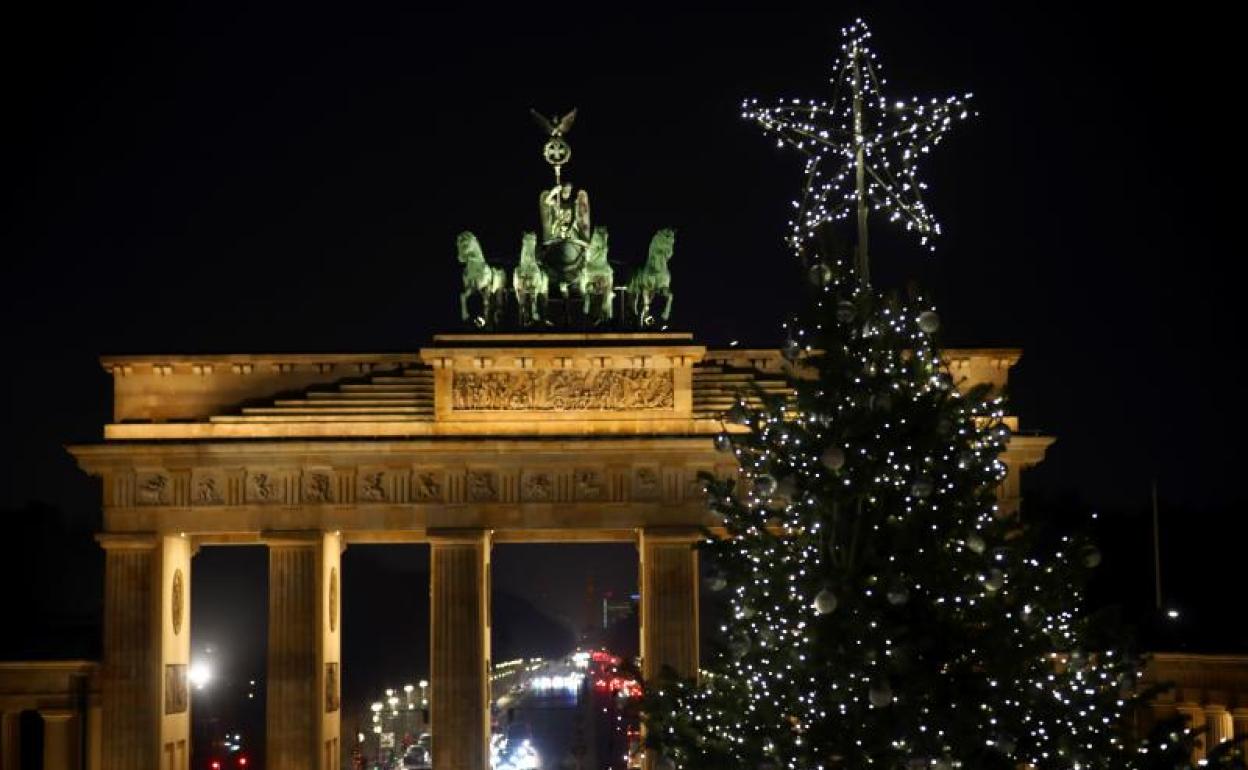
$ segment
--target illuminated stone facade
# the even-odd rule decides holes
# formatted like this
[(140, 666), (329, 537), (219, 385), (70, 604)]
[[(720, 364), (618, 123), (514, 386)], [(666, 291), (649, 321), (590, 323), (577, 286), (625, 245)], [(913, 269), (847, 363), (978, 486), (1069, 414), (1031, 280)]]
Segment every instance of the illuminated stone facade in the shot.
[[(1229, 740), (1248, 738), (1248, 655), (1203, 655), (1180, 653), (1156, 653), (1150, 658), (1144, 679), (1151, 684), (1165, 684), (1170, 687), (1157, 698), (1149, 721), (1166, 719), (1181, 713), (1193, 729), (1205, 729), (1192, 760), (1199, 762), (1212, 747)], [(1139, 729), (1147, 730), (1149, 724), (1142, 724)]]
[[(431, 710), (435, 766), (442, 770), (484, 770), (488, 737), (490, 626), (488, 606), (490, 546), (499, 542), (630, 542), (638, 547), (643, 674), (667, 665), (691, 674), (698, 666), (698, 565), (693, 543), (701, 526), (712, 525), (697, 474), (733, 474), (732, 457), (715, 451), (711, 438), (725, 428), (720, 416), (738, 395), (786, 394), (786, 362), (773, 350), (707, 350), (685, 333), (444, 335), (417, 353), (364, 355), (111, 356), (102, 360), (114, 383), (114, 416), (100, 442), (70, 448), (83, 470), (103, 480), (104, 531), (98, 539), (107, 551), (105, 653), (101, 675), (104, 770), (185, 770), (190, 718), (178, 700), (188, 651), (193, 554), (200, 545), (263, 545), (271, 558), (267, 767), (337, 770), (342, 752), (337, 693), (341, 668), (337, 598), (341, 551), (352, 543), (428, 543), (431, 549)], [(1018, 350), (950, 350), (950, 369), (965, 386), (984, 382), (1003, 387)], [(1022, 433), (1017, 431), (1004, 458), (1010, 472), (1000, 494), (1004, 513), (1018, 509), (1020, 470), (1040, 461), (1052, 439)]]

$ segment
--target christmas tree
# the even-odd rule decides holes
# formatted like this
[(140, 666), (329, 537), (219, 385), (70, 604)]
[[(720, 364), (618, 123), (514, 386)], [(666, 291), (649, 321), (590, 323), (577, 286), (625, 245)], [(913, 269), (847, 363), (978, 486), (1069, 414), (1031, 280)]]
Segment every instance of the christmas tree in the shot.
[[(865, 24), (848, 27), (832, 102), (745, 103), (746, 116), (807, 155), (806, 179), (789, 240), (808, 273), (809, 307), (786, 322), (783, 352), (791, 365), (792, 398), (739, 400), (716, 444), (738, 461), (736, 479), (706, 479), (709, 503), (721, 526), (702, 545), (712, 572), (708, 588), (726, 593), (731, 614), (720, 629), (725, 648), (695, 682), (668, 676), (651, 684), (646, 706), (647, 742), (665, 768), (1040, 768), (1177, 767), (1186, 762), (1187, 739), (1179, 732), (1163, 746), (1131, 740), (1126, 721), (1135, 703), (1140, 661), (1098, 634), (1082, 598), (1089, 573), (1101, 560), (1096, 547), (1072, 535), (1049, 535), (998, 509), (996, 494), (1007, 470), (1000, 458), (1010, 438), (1001, 394), (956, 383), (939, 351), (939, 315), (920, 292), (879, 294), (868, 281), (866, 225), (872, 213), (903, 225), (924, 240), (939, 231), (922, 201), (914, 164), (958, 118), (970, 115), (965, 99), (891, 103), (883, 97)], [(856, 218), (856, 254), (827, 253), (818, 232)]]

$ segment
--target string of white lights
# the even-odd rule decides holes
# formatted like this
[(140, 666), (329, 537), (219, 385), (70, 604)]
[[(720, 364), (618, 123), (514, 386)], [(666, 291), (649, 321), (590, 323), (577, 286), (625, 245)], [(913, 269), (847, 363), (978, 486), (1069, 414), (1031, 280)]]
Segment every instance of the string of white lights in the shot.
[(782, 147), (788, 144), (806, 156), (804, 183), (799, 198), (792, 203), (796, 213), (790, 221), (789, 245), (800, 251), (821, 224), (858, 216), (858, 269), (863, 282), (869, 281), (866, 218), (873, 210), (917, 235), (922, 244), (932, 247), (932, 238), (940, 234), (940, 225), (923, 200), (925, 186), (915, 171), (919, 160), (937, 146), (954, 123), (972, 116), (971, 95), (926, 100), (889, 100), (882, 91), (886, 81), (879, 76), (878, 57), (868, 44), (872, 34), (860, 18), (843, 30), (842, 57), (834, 67), (831, 101), (787, 99), (765, 107), (756, 97), (743, 102), (742, 116), (755, 122)]

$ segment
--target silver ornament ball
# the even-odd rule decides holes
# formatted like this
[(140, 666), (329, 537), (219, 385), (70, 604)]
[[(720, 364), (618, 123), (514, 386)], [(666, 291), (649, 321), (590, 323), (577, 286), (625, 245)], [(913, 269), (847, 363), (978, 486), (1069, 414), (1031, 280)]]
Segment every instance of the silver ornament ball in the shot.
[(933, 311), (924, 311), (918, 315), (917, 320), (918, 326), (924, 333), (931, 334), (935, 333), (940, 327), (940, 319), (937, 313)]
[(764, 474), (757, 477), (754, 482), (754, 492), (759, 496), (765, 498), (770, 498), (776, 491), (778, 483), (774, 477), (768, 474)]
[(815, 597), (813, 603), (813, 607), (819, 615), (826, 615), (834, 611), (838, 605), (838, 601), (834, 593), (825, 587)]
[(880, 680), (872, 685), (868, 692), (868, 699), (872, 706), (876, 708), (883, 708), (891, 705), (894, 699), (893, 693), (888, 682), (884, 680)]
[(846, 456), (844, 450), (836, 446), (832, 446), (825, 449), (821, 455), (820, 459), (822, 464), (830, 471), (838, 471), (845, 466)]
[(984, 584), (985, 589), (990, 593), (994, 594), (998, 592), (1003, 588), (1005, 577), (1003, 572), (999, 569), (993, 568), (985, 579)]
[(885, 596), (891, 605), (898, 606), (904, 605), (909, 599), (909, 589), (904, 585), (898, 584), (890, 587)]
[(832, 282), (834, 273), (826, 263), (820, 262), (815, 264), (810, 268), (809, 277), (812, 284), (817, 288), (824, 288)]

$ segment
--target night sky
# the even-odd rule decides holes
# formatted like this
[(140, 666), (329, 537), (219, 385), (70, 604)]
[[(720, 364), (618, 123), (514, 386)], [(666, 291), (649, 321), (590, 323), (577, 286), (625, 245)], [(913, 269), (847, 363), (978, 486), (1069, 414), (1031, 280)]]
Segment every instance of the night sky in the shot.
[[(1025, 515), (1079, 519), (1096, 510), (1107, 553), (1102, 595), (1134, 607), (1151, 603), (1149, 484), (1159, 483), (1168, 597), (1191, 619), (1167, 645), (1248, 648), (1248, 637), (1216, 605), (1244, 541), (1243, 384), (1232, 376), (1242, 356), (1238, 243), (1229, 236), (1239, 196), (1222, 196), (1218, 183), (1234, 182), (1235, 88), (1218, 74), (1234, 71), (1227, 20), (1195, 11), (1186, 16), (1040, 3), (826, 3), (809, 12), (774, 3), (688, 8), (634, 4), (613, 16), (573, 3), (505, 13), (474, 4), (452, 11), (339, 4), (329, 9), (215, 3), (20, 7), (4, 24), (6, 128), (3, 238), (3, 514), (10, 522), (6, 579), (41, 580), (46, 588), (18, 600), (28, 626), (4, 642), (4, 656), (94, 654), (103, 560), (89, 538), (99, 522), (97, 484), (77, 472), (62, 445), (98, 439), (110, 406), (109, 382), (96, 358), (114, 353), (384, 351), (417, 349), (437, 332), (458, 329), (455, 233), (472, 228), (493, 263), (513, 263), (522, 230), (536, 228), (536, 195), (550, 180), (528, 107), (552, 113), (579, 106), (567, 176), (590, 191), (595, 222), (611, 228), (612, 259), (636, 265), (656, 227), (676, 227), (674, 326), (709, 344), (777, 344), (779, 319), (797, 300), (797, 274), (781, 242), (801, 163), (737, 116), (742, 97), (824, 97), (840, 26), (861, 12), (872, 25), (891, 97), (974, 92), (980, 117), (958, 126), (921, 170), (945, 233), (934, 256), (875, 226), (872, 271), (884, 287), (918, 277), (940, 304), (949, 345), (1022, 347), (1026, 355), (1012, 377), (1012, 399), (1024, 427), (1059, 437), (1044, 465), (1027, 477)], [(374, 654), (426, 633), (421, 607), (386, 605), (384, 587), (397, 581), (423, 595), (427, 555), (359, 548), (347, 552), (344, 608), (362, 618), (387, 619), (360, 636), (358, 677), (378, 676)], [(628, 550), (596, 555), (592, 550), (562, 550), (562, 572), (515, 584), (515, 618), (541, 617), (557, 640), (581, 601), (590, 566), (603, 564), (599, 587), (631, 591)], [(248, 617), (246, 634), (263, 634), (262, 592), (197, 594), (197, 635), (234, 633), (229, 617)], [(262, 551), (208, 558), (198, 576), (250, 569), (263, 579)]]

